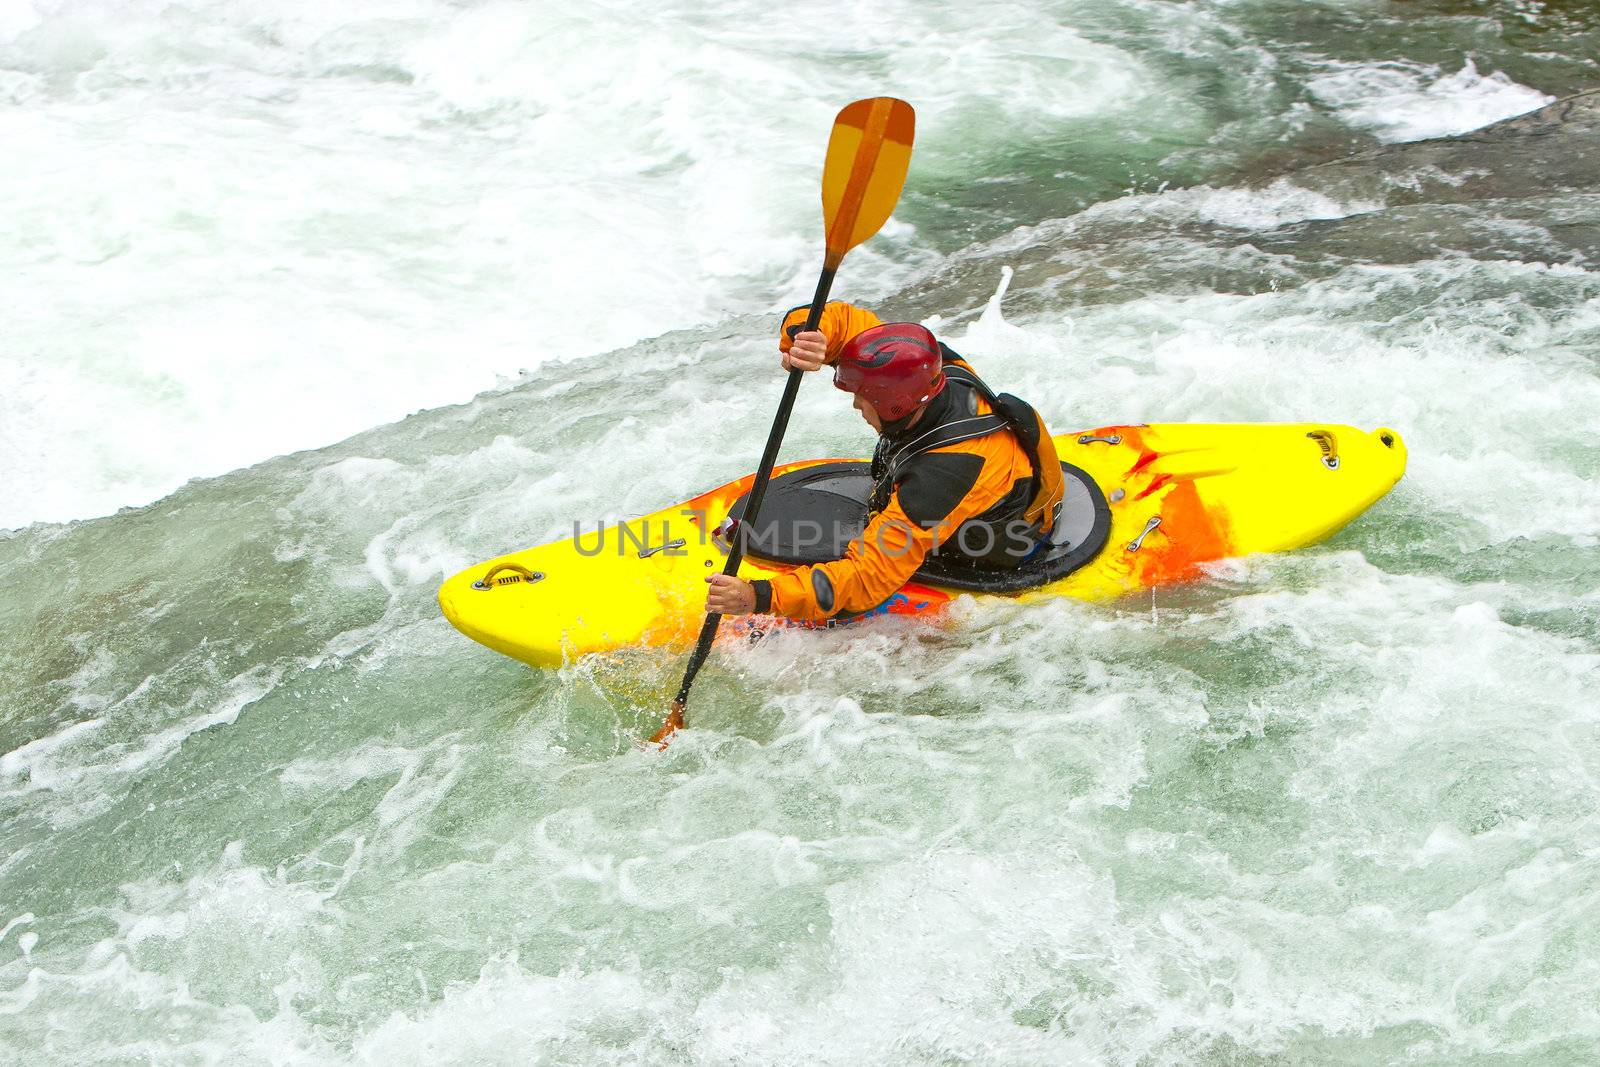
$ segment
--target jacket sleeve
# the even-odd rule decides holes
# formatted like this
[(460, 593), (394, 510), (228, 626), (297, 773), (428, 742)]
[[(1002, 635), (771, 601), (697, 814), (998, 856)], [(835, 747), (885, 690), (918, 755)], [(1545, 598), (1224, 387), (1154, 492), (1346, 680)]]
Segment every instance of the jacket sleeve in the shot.
[(843, 560), (801, 567), (770, 579), (754, 581), (757, 613), (779, 615), (802, 621), (824, 621), (839, 615), (854, 615), (879, 605), (908, 581), (935, 545), (941, 529), (923, 529), (906, 517), (897, 492), (885, 509), (872, 518), (862, 535), (851, 543)]
[[(827, 339), (827, 354), (825, 362), (831, 364), (836, 361), (845, 344), (858, 333), (880, 324), (880, 319), (872, 312), (841, 301), (831, 301), (825, 305), (818, 327)], [(787, 353), (792, 345), (794, 336), (802, 329), (809, 314), (810, 305), (802, 305), (791, 310), (785, 316), (780, 330), (779, 351)]]

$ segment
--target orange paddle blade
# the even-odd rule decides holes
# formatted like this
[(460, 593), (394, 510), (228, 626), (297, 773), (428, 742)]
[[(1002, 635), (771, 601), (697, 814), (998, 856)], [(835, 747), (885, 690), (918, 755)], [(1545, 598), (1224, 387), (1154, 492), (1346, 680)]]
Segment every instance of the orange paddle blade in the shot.
[(829, 141), (822, 180), (822, 196), (826, 233), (827, 264), (835, 267), (847, 251), (875, 234), (892, 213), (902, 190), (912, 150), (915, 123), (913, 107), (897, 98), (879, 97), (852, 102), (838, 113)]
[(685, 707), (683, 702), (674, 700), (671, 705), (669, 714), (663, 725), (650, 739), (650, 743), (664, 749), (673, 734), (684, 727), (685, 723), (684, 715)]

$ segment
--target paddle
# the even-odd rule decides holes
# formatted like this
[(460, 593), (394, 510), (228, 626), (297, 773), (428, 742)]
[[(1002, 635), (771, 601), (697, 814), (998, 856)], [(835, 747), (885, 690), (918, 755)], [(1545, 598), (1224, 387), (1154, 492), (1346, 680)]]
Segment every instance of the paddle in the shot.
[[(822, 194), (826, 247), (824, 263), (803, 332), (817, 329), (836, 272), (846, 252), (875, 234), (887, 220), (898, 200), (908, 168), (914, 133), (914, 111), (908, 103), (888, 96), (855, 101), (838, 112), (829, 140), (822, 177)], [(804, 371), (791, 369), (744, 511), (742, 524), (754, 527)], [(712, 612), (707, 615), (667, 719), (650, 741), (664, 745), (671, 734), (685, 725), (685, 711), (690, 689), (712, 646), (722, 615)], [(735, 576), (743, 559), (743, 537), (735, 530), (723, 574)]]

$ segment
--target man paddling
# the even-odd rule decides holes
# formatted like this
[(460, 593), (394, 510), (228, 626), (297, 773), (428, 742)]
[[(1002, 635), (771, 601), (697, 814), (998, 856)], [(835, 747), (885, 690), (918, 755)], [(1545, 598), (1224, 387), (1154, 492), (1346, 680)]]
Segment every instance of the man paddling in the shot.
[(816, 331), (801, 332), (809, 308), (797, 308), (786, 317), (778, 339), (784, 370), (814, 371), (831, 364), (835, 386), (854, 395), (854, 407), (880, 436), (872, 461), (873, 486), (867, 528), (840, 560), (799, 568), (771, 579), (749, 582), (724, 574), (708, 576), (707, 611), (722, 614), (773, 614), (813, 623), (850, 616), (875, 608), (906, 583), (930, 555), (975, 567), (1006, 569), (1019, 565), (1045, 546), (1059, 511), (1063, 493), (1061, 468), (1045, 423), (1029, 405), (1011, 395), (992, 393), (965, 361), (917, 323), (882, 323), (875, 314), (840, 301), (826, 304)]

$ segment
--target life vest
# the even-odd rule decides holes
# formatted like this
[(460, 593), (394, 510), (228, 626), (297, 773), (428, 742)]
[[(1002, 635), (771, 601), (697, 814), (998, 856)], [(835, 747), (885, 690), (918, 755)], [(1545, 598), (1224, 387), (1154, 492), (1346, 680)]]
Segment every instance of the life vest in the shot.
[[(1021, 518), (1042, 538), (1054, 529), (1062, 504), (1063, 492), (1061, 470), (1054, 444), (1035, 408), (1012, 394), (996, 394), (951, 351), (941, 344), (947, 390), (953, 393), (939, 422), (929, 427), (916, 426), (907, 434), (881, 437), (872, 461), (873, 490), (868, 505), (873, 514), (885, 508), (909, 464), (927, 452), (1009, 429), (1031, 464), (1032, 477), (984, 512), (963, 524), (962, 531), (974, 524), (989, 526), (991, 532), (975, 539), (960, 533), (944, 540), (937, 555), (965, 559), (982, 564), (1014, 567), (1021, 559), (1005, 548), (1015, 543), (1008, 535), (1008, 525)], [(971, 556), (959, 547), (977, 543), (992, 546), (985, 556)], [(982, 398), (992, 410), (979, 414), (977, 399)]]

